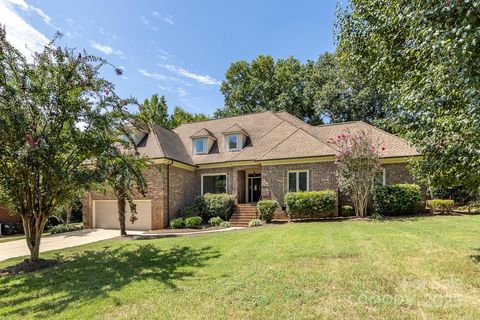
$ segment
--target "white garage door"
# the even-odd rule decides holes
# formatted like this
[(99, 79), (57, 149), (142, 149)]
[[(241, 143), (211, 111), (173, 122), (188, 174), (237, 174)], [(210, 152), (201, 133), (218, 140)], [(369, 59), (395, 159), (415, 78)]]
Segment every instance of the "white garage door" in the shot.
[[(111, 200), (97, 200), (93, 202), (94, 215), (93, 213), (94, 226), (95, 228), (114, 229), (119, 229), (119, 221), (118, 216), (117, 201)], [(151, 200), (141, 200), (139, 201), (134, 201), (137, 206), (137, 220), (132, 224), (130, 221), (130, 211), (128, 203), (126, 207), (126, 230), (151, 230)]]

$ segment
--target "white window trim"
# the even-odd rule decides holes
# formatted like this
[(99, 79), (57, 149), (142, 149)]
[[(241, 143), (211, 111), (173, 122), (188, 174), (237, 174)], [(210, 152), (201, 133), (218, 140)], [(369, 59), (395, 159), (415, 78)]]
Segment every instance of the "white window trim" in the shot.
[(225, 179), (226, 187), (226, 193), (228, 193), (228, 174), (225, 172), (220, 172), (218, 173), (209, 173), (201, 174), (201, 195), (204, 195), (203, 184), (203, 180), (204, 176), (219, 176), (223, 175), (227, 178)]
[(382, 185), (385, 186), (386, 184), (386, 169), (384, 166), (382, 169)]
[(310, 191), (310, 183), (309, 170), (290, 170), (288, 171), (287, 172), (287, 192), (290, 192), (289, 179), (289, 174), (292, 173), (296, 173), (296, 185), (295, 187), (296, 191), (294, 192), (299, 192), (299, 177), (298, 173), (302, 172), (306, 172), (307, 176), (307, 190), (305, 191)]
[[(240, 134), (229, 134), (225, 135), (225, 147), (227, 151), (238, 151), (242, 149), (241, 145), (242, 143), (242, 138)], [(236, 136), (237, 138), (237, 147), (235, 148), (230, 148), (229, 143), (229, 137), (231, 136)]]
[[(192, 150), (194, 154), (205, 154), (207, 153), (208, 143), (207, 138), (194, 138), (193, 140), (192, 149), (194, 150)], [(204, 151), (202, 152), (197, 152), (196, 147), (196, 141), (198, 140), (202, 140), (204, 145)]]

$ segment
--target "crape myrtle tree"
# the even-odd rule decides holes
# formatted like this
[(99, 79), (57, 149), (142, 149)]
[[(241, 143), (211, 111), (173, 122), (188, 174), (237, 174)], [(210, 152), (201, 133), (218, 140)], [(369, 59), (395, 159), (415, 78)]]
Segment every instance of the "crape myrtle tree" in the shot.
[[(39, 248), (43, 230), (48, 217), (57, 212), (60, 207), (73, 200), (80, 190), (88, 188), (103, 177), (99, 170), (98, 161), (103, 154), (116, 152), (119, 143), (125, 145), (132, 139), (122, 139), (118, 132), (128, 135), (125, 125), (129, 115), (125, 107), (132, 101), (120, 99), (115, 93), (113, 85), (101, 77), (99, 73), (102, 67), (109, 65), (107, 61), (90, 55), (85, 52), (79, 53), (72, 50), (55, 47), (54, 41), (46, 45), (41, 52), (33, 54), (32, 60), (28, 60), (7, 41), (5, 28), (0, 28), (0, 201), (8, 205), (13, 212), (21, 216), (31, 261), (39, 261)], [(114, 68), (119, 75), (121, 70)]]
[(350, 196), (352, 200), (356, 215), (359, 217), (365, 217), (367, 213), (367, 208), (368, 204), (374, 184), (374, 180), (376, 176), (380, 171), (380, 165), (381, 151), (386, 149), (373, 139), (371, 133), (362, 130), (358, 130), (354, 132), (346, 131), (335, 138), (328, 141), (333, 145), (336, 150), (336, 159), (337, 173), (340, 189)]
[(432, 1), (390, 0), (350, 0), (348, 6), (339, 9), (336, 21), (338, 40), (337, 50), (341, 64), (348, 65), (352, 72), (366, 75), (380, 91), (388, 96), (390, 108), (388, 112), (390, 123), (413, 144), (424, 157), (424, 161), (420, 161), (414, 166), (417, 178), (436, 187), (466, 186), (472, 191), (479, 188), (480, 180), (480, 31), (480, 4), (478, 0), (436, 0)]

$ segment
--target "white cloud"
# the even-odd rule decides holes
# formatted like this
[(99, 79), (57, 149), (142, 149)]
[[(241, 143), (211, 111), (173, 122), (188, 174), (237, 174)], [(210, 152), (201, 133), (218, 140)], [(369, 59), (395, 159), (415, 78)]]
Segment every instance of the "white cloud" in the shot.
[(189, 96), (189, 94), (185, 89), (178, 87), (177, 89), (177, 93), (178, 93), (180, 97), (184, 97)]
[(164, 91), (173, 92), (172, 88), (160, 85), (158, 87), (159, 89)]
[(90, 43), (91, 47), (107, 55), (116, 55), (121, 57), (125, 56), (123, 52), (119, 50), (115, 50), (111, 47), (107, 45), (101, 44), (94, 41), (90, 41)]
[(194, 73), (177, 66), (166, 64), (160, 66), (176, 74), (195, 80), (203, 84), (208, 85), (219, 85), (222, 83), (221, 82), (207, 75), (203, 75)]
[(158, 31), (158, 28), (154, 26), (153, 27), (150, 23), (150, 19), (149, 21), (145, 16), (140, 16), (140, 18), (143, 24), (149, 28), (156, 31), (157, 29)]
[(168, 79), (168, 77), (162, 74), (155, 73), (151, 73), (143, 69), (140, 69), (138, 70), (143, 76), (153, 78), (157, 80), (163, 81)]
[(1, 23), (5, 25), (7, 32), (7, 38), (10, 42), (16, 48), (30, 60), (33, 52), (42, 50), (44, 45), (49, 42), (48, 38), (29, 24), (16, 12), (15, 7), (20, 7), (22, 10), (27, 11), (32, 10), (38, 14), (38, 11), (35, 10), (22, 0), (0, 0), (0, 7)]
[(164, 16), (160, 18), (163, 21), (168, 24), (173, 25), (175, 24), (172, 17), (169, 15), (165, 16)]
[(157, 11), (153, 11), (152, 14), (155, 17), (160, 19), (164, 22), (170, 25), (174, 25), (173, 17), (172, 16), (167, 14), (168, 15), (163, 16)]

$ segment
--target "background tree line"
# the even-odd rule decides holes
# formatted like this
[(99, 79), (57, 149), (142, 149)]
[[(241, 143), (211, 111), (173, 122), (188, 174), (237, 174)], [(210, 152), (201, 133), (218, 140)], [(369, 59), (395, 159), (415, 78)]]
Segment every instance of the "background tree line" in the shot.
[(352, 73), (341, 66), (335, 53), (324, 53), (315, 61), (310, 60), (304, 63), (292, 56), (285, 59), (274, 60), (271, 55), (260, 55), (252, 61), (248, 62), (243, 60), (232, 63), (226, 72), (225, 79), (221, 85), (221, 91), (225, 98), (225, 106), (216, 110), (214, 117), (220, 117), (229, 116), (269, 110), (276, 111), (286, 111), (312, 124), (320, 124), (326, 122), (339, 122), (355, 120), (361, 120), (371, 123), (384, 117), (384, 107), (387, 101), (363, 74)]

